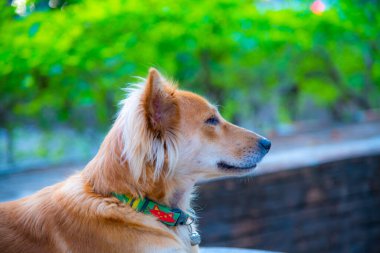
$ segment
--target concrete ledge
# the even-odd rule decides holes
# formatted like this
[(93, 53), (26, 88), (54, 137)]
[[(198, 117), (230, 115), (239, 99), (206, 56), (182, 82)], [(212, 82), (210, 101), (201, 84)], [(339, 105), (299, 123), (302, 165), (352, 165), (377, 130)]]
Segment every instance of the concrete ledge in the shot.
[(379, 252), (376, 242), (380, 236), (380, 168), (380, 154), (341, 160), (298, 169), (285, 169), (276, 173), (269, 173), (247, 179), (232, 179), (201, 185), (198, 190), (199, 197), (196, 202), (197, 207), (201, 207), (198, 213), (199, 218), (199, 230), (202, 234), (202, 246), (211, 246), (261, 249), (284, 252), (328, 252), (341, 251), (345, 253), (345, 249), (353, 249), (357, 252)]

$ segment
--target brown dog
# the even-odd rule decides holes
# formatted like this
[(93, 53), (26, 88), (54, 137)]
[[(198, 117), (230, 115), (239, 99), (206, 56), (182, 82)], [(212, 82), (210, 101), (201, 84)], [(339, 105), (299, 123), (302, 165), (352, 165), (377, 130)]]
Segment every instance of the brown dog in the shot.
[(131, 90), (113, 126), (106, 137), (97, 154), (81, 173), (74, 175), (63, 182), (46, 188), (29, 197), (16, 201), (0, 204), (0, 253), (7, 253), (47, 253), (62, 252), (82, 253), (109, 252), (197, 252), (199, 240), (193, 220), (194, 215), (190, 210), (190, 203), (195, 183), (201, 180), (230, 176), (240, 176), (249, 174), (270, 148), (270, 142), (254, 133), (233, 125), (222, 118), (215, 107), (201, 97), (192, 93), (179, 90), (163, 78), (156, 69), (151, 69), (144, 83)]

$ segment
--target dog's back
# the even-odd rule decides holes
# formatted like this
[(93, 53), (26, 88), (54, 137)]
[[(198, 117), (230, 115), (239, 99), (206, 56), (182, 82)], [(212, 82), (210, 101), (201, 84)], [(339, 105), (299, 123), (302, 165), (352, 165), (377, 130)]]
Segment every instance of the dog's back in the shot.
[[(46, 198), (51, 194), (46, 193), (53, 187), (50, 187), (41, 191), (30, 197), (15, 201), (0, 204), (0, 252), (5, 253), (12, 252), (26, 252), (30, 253), (55, 252), (52, 246), (51, 239), (47, 229), (47, 224), (49, 221), (49, 211), (44, 205)], [(45, 208), (45, 216), (43, 213)]]
[[(0, 253), (64, 253), (68, 252), (93, 253), (148, 252), (166, 252), (166, 248), (179, 248), (183, 247), (174, 236), (152, 217), (147, 217), (143, 214), (137, 213), (128, 206), (120, 205), (115, 198), (99, 197), (90, 190), (82, 174), (73, 176), (61, 183), (46, 188), (28, 197), (15, 201), (0, 204)], [(148, 238), (155, 248), (144, 242), (140, 238)]]

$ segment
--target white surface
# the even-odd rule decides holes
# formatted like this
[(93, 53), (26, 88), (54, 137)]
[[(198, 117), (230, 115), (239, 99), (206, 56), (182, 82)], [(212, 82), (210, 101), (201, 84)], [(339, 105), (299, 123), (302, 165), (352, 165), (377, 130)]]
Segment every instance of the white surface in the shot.
[(299, 148), (290, 149), (272, 153), (269, 152), (262, 162), (255, 171), (254, 175), (266, 174), (283, 170), (294, 169), (316, 165), (328, 162), (376, 154), (380, 154), (380, 136), (378, 136), (362, 140), (346, 141), (338, 143), (325, 144), (314, 146), (303, 146)]
[(230, 248), (212, 247), (204, 247), (200, 249), (200, 252), (203, 253), (277, 253), (279, 252), (267, 251), (260, 250), (246, 249)]

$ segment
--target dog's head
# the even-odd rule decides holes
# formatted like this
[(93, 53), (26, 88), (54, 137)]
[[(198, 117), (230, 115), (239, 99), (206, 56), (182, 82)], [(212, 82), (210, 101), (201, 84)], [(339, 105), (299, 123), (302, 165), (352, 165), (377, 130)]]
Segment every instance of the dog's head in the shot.
[(271, 145), (270, 141), (252, 132), (227, 122), (220, 114), (217, 109), (205, 99), (193, 93), (177, 89), (169, 82), (164, 79), (157, 70), (151, 68), (144, 85), (132, 91), (125, 101), (118, 120), (123, 123), (123, 140), (124, 144), (123, 155), (128, 162), (134, 176), (136, 180), (145, 175), (144, 169), (147, 164), (154, 168), (154, 174), (156, 178), (164, 173), (168, 176), (176, 175), (182, 177), (188, 177), (196, 181), (220, 177), (244, 175), (250, 173), (269, 150)]

